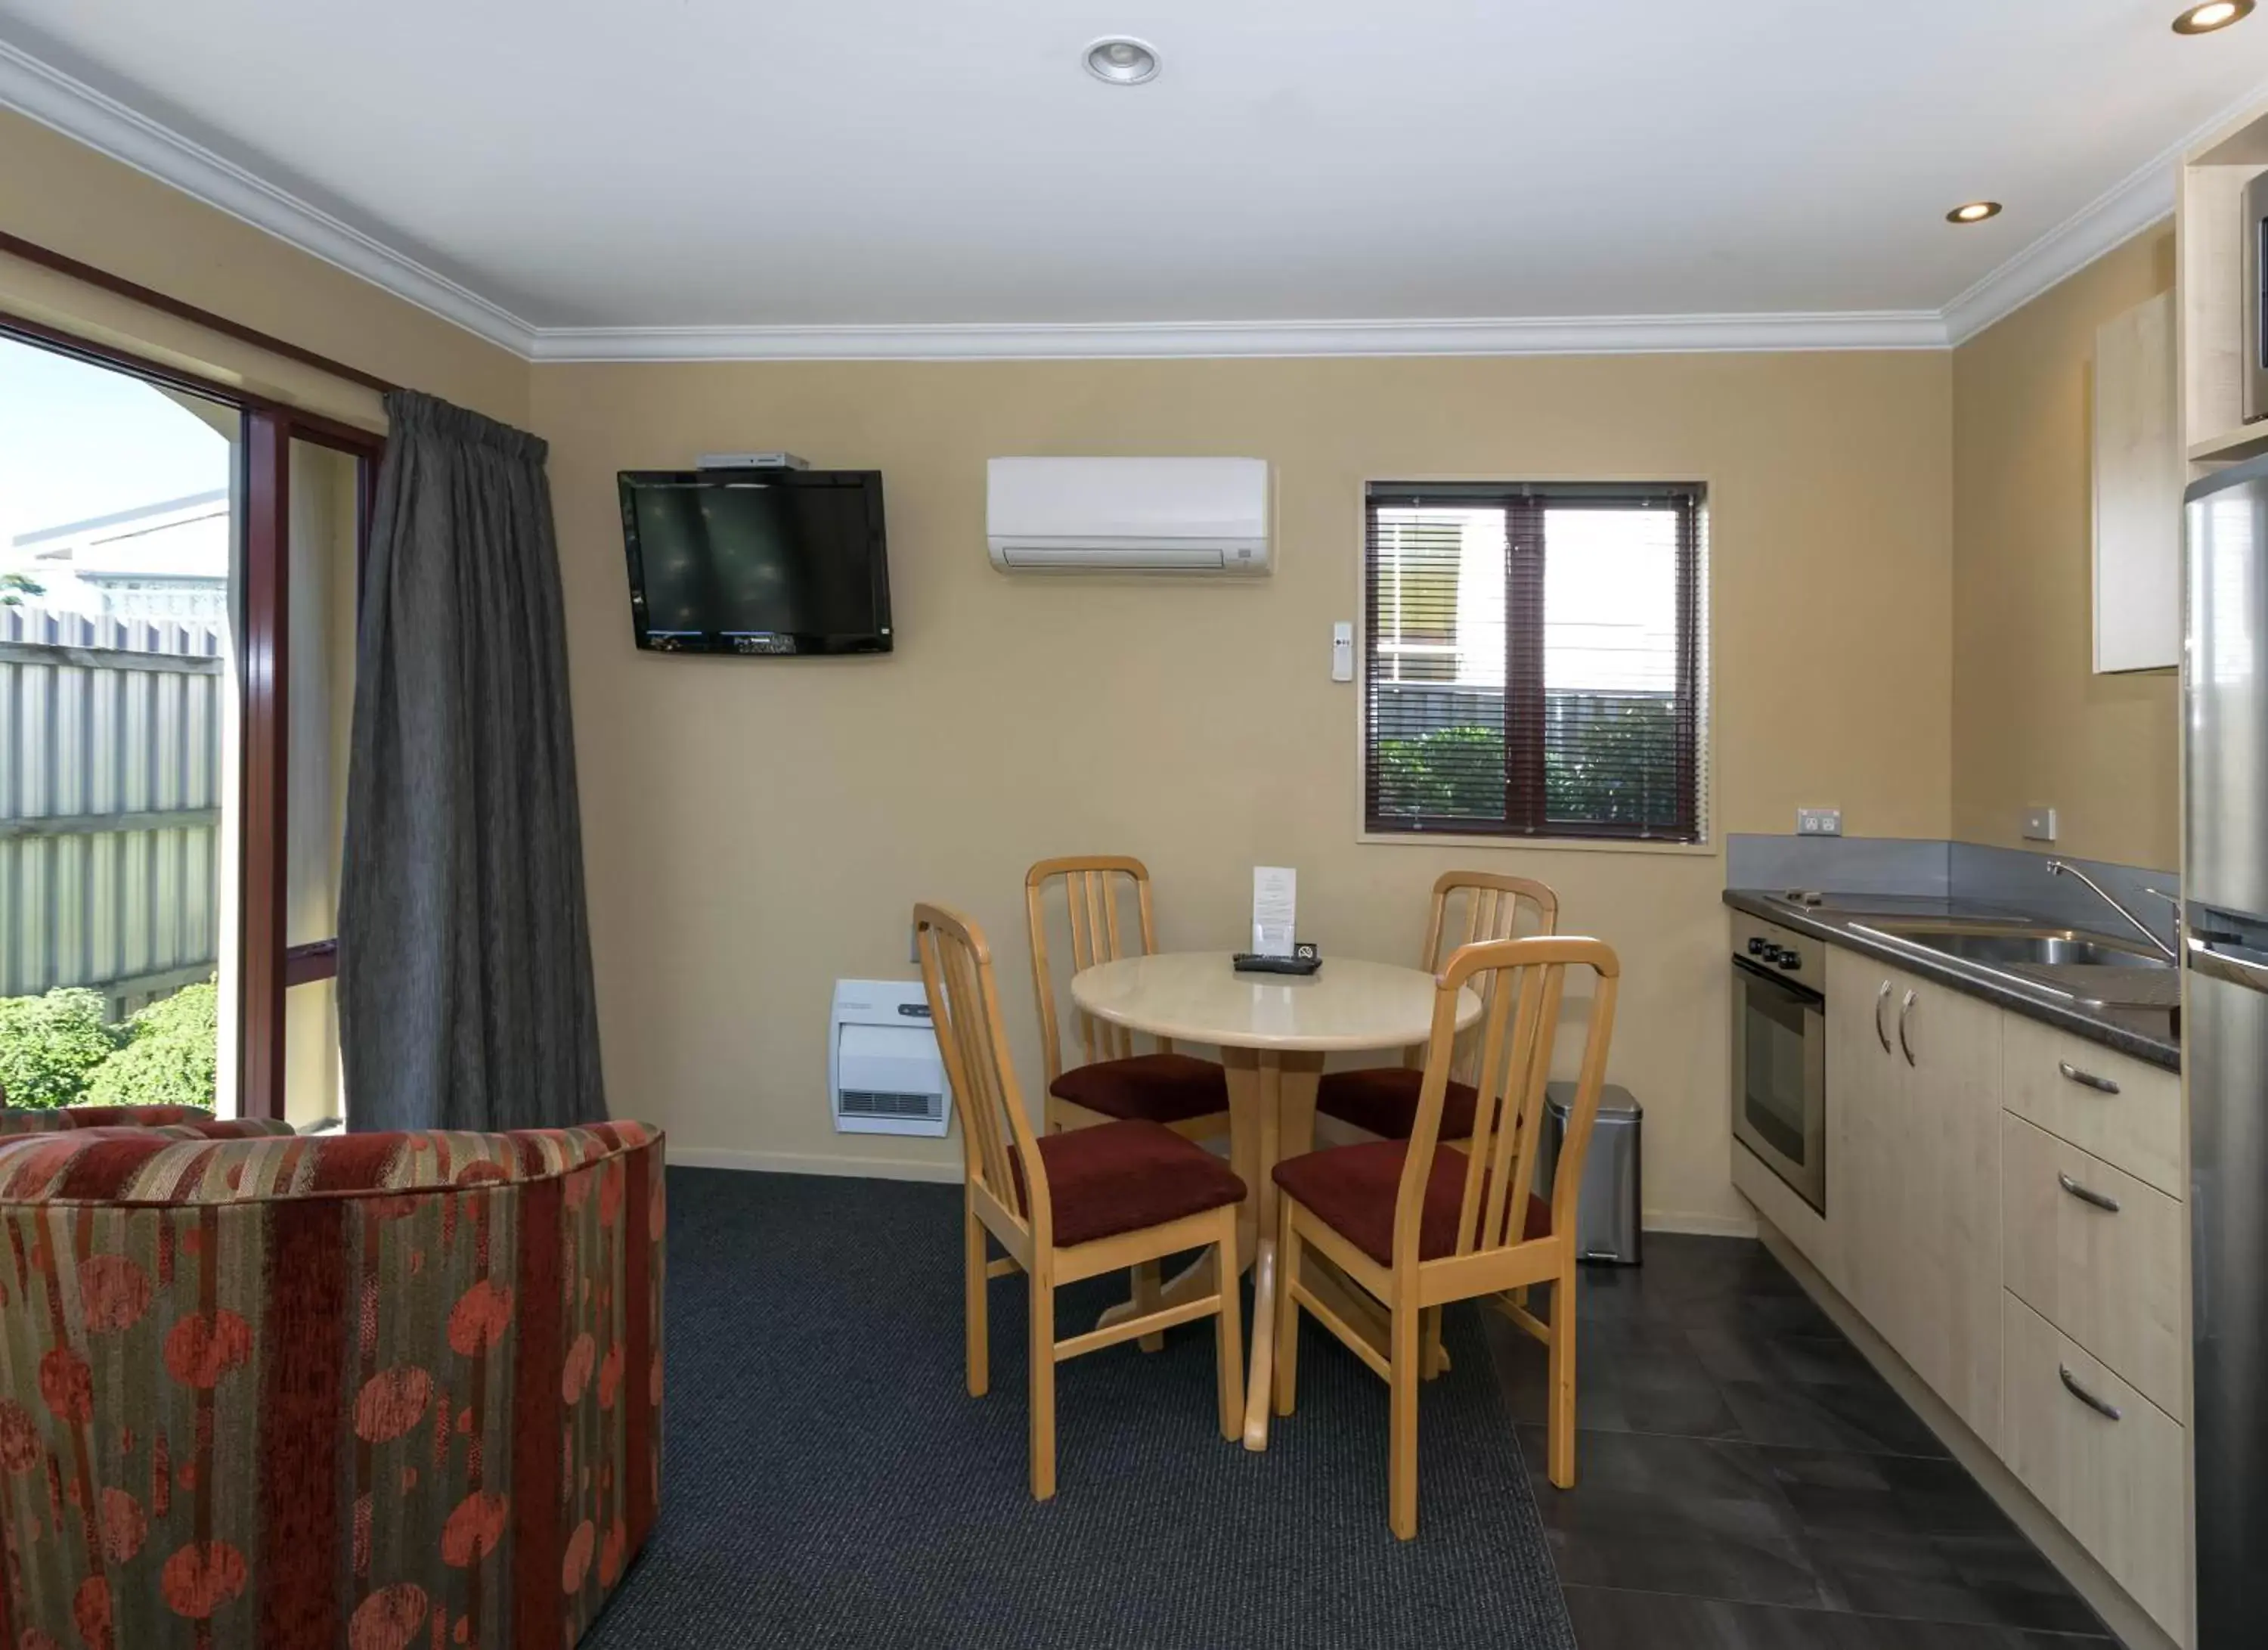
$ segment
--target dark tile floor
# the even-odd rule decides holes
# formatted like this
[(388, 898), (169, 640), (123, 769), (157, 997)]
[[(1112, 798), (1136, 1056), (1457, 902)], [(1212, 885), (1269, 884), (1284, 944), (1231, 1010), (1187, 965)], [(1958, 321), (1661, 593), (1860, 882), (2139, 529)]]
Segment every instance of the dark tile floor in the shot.
[(1542, 1347), (1493, 1314), (1486, 1314), (1497, 1371), (1510, 1400), (1581, 1650), (2110, 1650), (2105, 1627), (1771, 1255), (1754, 1241), (1648, 1234), (1642, 1269), (1586, 1269), (1580, 1303), (1579, 1489), (1557, 1492), (1544, 1477), (1545, 1363)]

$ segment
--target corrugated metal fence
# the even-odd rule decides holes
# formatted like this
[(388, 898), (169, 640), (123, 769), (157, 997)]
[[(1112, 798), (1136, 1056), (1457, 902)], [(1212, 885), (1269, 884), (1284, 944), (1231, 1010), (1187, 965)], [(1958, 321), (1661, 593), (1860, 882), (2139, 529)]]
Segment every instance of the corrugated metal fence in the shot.
[(0, 608), (0, 996), (28, 995), (70, 984), (103, 991), (117, 1016), (213, 972), (217, 960), (222, 715), (226, 688), (221, 627), (209, 623), (95, 618), (28, 607)]

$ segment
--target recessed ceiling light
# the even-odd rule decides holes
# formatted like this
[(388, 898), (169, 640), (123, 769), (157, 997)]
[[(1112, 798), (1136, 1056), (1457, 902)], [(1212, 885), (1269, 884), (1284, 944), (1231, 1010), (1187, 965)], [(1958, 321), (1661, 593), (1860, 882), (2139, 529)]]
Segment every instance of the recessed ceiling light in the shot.
[(1947, 220), (1956, 225), (1968, 225), (1982, 222), (1999, 215), (2003, 210), (2001, 203), (1988, 201), (1979, 201), (1964, 204), (1947, 213)]
[(2242, 19), (2254, 10), (2255, 0), (2212, 0), (2209, 4), (2195, 5), (2181, 13), (2171, 25), (2174, 32), (2186, 35), (2208, 33), (2228, 26)]
[(1154, 48), (1133, 37), (1105, 37), (1094, 42), (1086, 49), (1085, 64), (1089, 72), (1107, 83), (1125, 85), (1141, 85), (1157, 77), (1160, 65)]

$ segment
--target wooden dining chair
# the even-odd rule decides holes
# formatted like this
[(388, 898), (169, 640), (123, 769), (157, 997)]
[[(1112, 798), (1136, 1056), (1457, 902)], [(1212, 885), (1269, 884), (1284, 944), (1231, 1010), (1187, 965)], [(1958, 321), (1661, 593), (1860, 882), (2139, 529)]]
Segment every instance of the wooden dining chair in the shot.
[[(1553, 889), (1538, 880), (1484, 872), (1454, 871), (1442, 874), (1433, 885), (1430, 918), (1418, 968), (1430, 974), (1441, 969), (1447, 954), (1462, 945), (1519, 936), (1523, 911), (1531, 913), (1528, 932), (1543, 935), (1556, 933), (1559, 903)], [(1317, 1086), (1317, 1112), (1384, 1138), (1409, 1139), (1416, 1118), (1425, 1050), (1414, 1047), (1405, 1051), (1402, 1064), (1326, 1072)], [(1441, 1138), (1456, 1142), (1469, 1137), (1476, 1097), (1468, 1070), (1455, 1070), (1447, 1089)]]
[[(1408, 1141), (1364, 1141), (1282, 1161), (1273, 1173), (1280, 1191), (1273, 1400), (1278, 1416), (1292, 1415), (1296, 1398), (1298, 1309), (1304, 1307), (1389, 1383), (1389, 1523), (1400, 1539), (1417, 1534), (1417, 1429), (1423, 1315), (1448, 1303), (1479, 1297), (1549, 1347), (1547, 1475), (1557, 1487), (1572, 1488), (1575, 1479), (1576, 1220), (1580, 1186), (1610, 1045), (1620, 965), (1613, 950), (1596, 939), (1539, 937), (1477, 943), (1457, 949), (1440, 976), (1416, 1123)], [(1593, 978), (1579, 1078), (1548, 1201), (1532, 1191), (1566, 970), (1587, 969)], [(1484, 997), (1472, 1133), (1465, 1151), (1441, 1143), (1460, 990), (1471, 982)], [(1300, 1263), (1310, 1247), (1385, 1307), (1384, 1345), (1307, 1285)], [(1537, 1318), (1523, 1302), (1526, 1288), (1550, 1283), (1550, 1320)]]
[(1068, 926), (1070, 969), (1074, 972), (1131, 955), (1150, 955), (1155, 949), (1151, 880), (1141, 860), (1119, 855), (1054, 858), (1032, 866), (1025, 879), (1027, 924), (1047, 1080), (1046, 1120), (1050, 1131), (1137, 1117), (1154, 1122), (1188, 1138), (1203, 1139), (1227, 1132), (1229, 1125), (1228, 1085), (1221, 1064), (1179, 1052), (1165, 1039), (1152, 1052), (1137, 1052), (1133, 1033), (1072, 1008), (1071, 1016), (1084, 1062), (1066, 1071), (1047, 936), (1051, 888), (1059, 884)]
[[(1226, 1440), (1241, 1437), (1241, 1305), (1236, 1284), (1237, 1207), (1248, 1194), (1244, 1182), (1215, 1155), (1152, 1120), (1118, 1120), (1066, 1132), (1035, 1136), (1011, 1061), (989, 946), (974, 922), (947, 909), (920, 903), (914, 915), (924, 984), (961, 1127), (965, 1170), (964, 1271), (967, 1383), (971, 1396), (983, 1396), (989, 1389), (988, 1280), (1021, 1270), (1027, 1278), (1029, 1316), (1029, 1470), (1032, 1495), (1044, 1501), (1056, 1491), (1055, 1365), (1067, 1359), (1209, 1315), (1216, 1317), (1219, 1425)], [(1208, 1249), (1213, 1250), (1212, 1293), (1058, 1341), (1054, 1332), (1057, 1287), (1112, 1271), (1155, 1263), (1167, 1255)], [(1006, 1255), (987, 1263), (987, 1232)]]

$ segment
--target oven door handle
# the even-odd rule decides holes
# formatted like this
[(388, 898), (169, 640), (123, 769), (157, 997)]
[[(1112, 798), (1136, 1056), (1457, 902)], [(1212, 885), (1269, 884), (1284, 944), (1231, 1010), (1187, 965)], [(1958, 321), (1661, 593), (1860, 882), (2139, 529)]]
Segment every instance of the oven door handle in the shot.
[(1742, 955), (1734, 954), (1731, 960), (1735, 968), (1757, 980), (1775, 987), (1790, 998), (1809, 1007), (1823, 1009), (1824, 998), (1822, 993), (1799, 983)]

